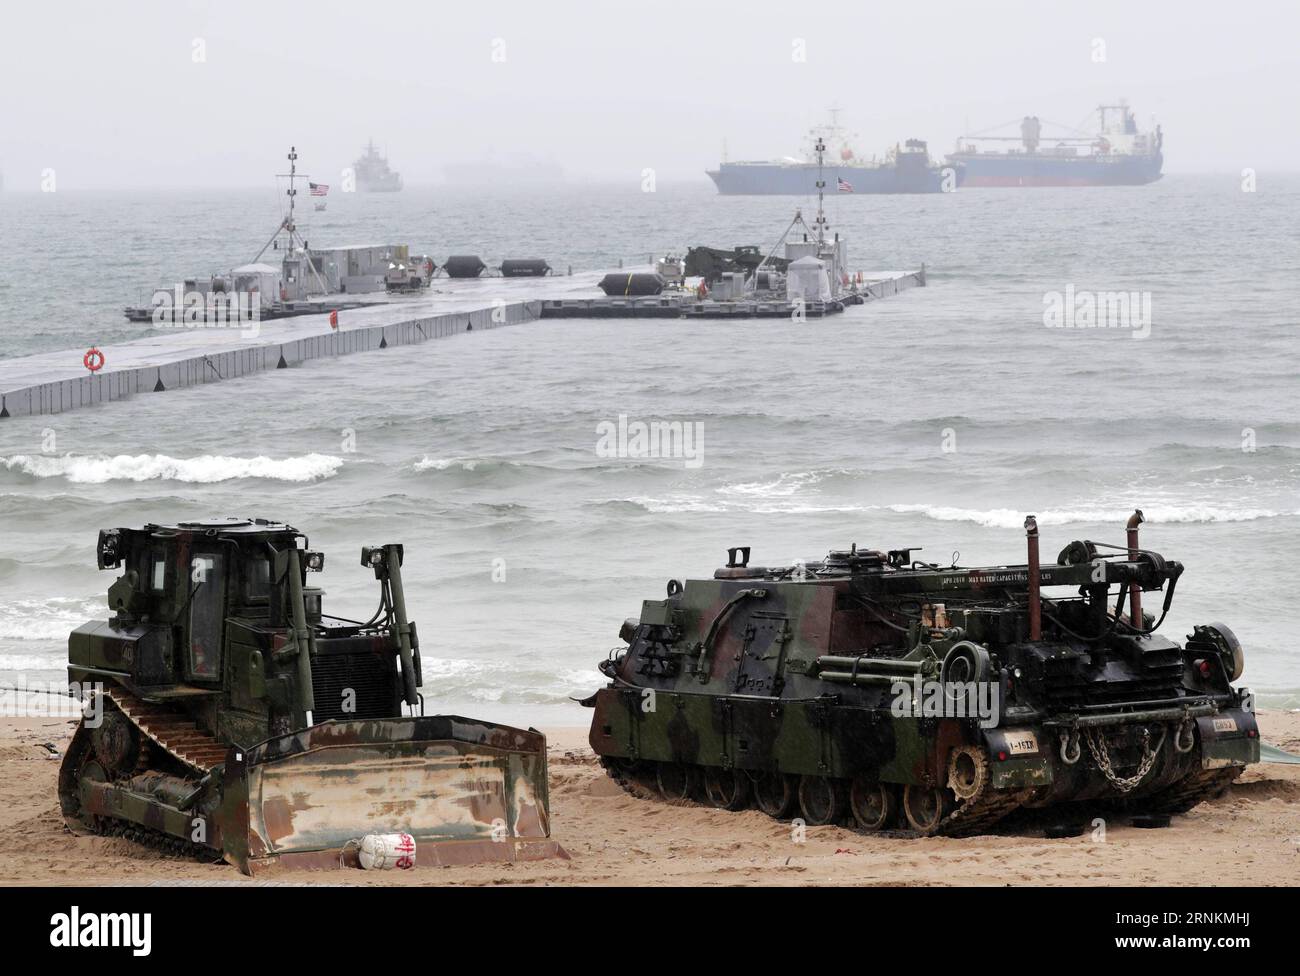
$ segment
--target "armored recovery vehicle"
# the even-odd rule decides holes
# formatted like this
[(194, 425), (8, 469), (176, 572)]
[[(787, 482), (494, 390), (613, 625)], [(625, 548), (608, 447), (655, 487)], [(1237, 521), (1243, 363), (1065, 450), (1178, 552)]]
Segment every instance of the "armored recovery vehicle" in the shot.
[(367, 834), (405, 833), (415, 840), (418, 864), (442, 864), (564, 856), (550, 838), (545, 741), (542, 734), (460, 717), (423, 715), (419, 642), (415, 623), (407, 619), (402, 582), (403, 546), (394, 544), (362, 548), (361, 561), (379, 581), (379, 606), (367, 622), (323, 614), (321, 589), (307, 585), (307, 572), (323, 570), (324, 554), (310, 549), (305, 535), (283, 523), (229, 519), (100, 531), (98, 567), (123, 571), (107, 592), (112, 619), (84, 624), (69, 635), (69, 682), (89, 694), (87, 714), (75, 732), (60, 769), (59, 794), (64, 821), (76, 832), (117, 834), (190, 854), (224, 859), (249, 874), (274, 865), (303, 869), (334, 867), (357, 861), (357, 841)]
[[(1127, 546), (1072, 541), (1051, 564), (1040, 562), (1036, 520), (1027, 518), (1027, 564), (977, 568), (941, 566), (913, 558), (913, 549), (833, 551), (822, 562), (772, 569), (749, 565), (749, 548), (731, 549), (728, 564), (707, 580), (669, 581), (666, 599), (650, 600), (620, 630), (624, 643), (600, 667), (611, 683), (583, 703), (594, 708), (589, 741), (611, 775), (634, 793), (649, 789), (674, 802), (697, 798), (731, 811), (753, 803), (773, 817), (801, 816), (808, 824), (854, 823), (863, 830), (957, 835), (981, 832), (1017, 809), (1091, 801), (1142, 814), (1176, 814), (1222, 792), (1261, 752), (1250, 692), (1233, 687), (1244, 667), (1241, 644), (1221, 622), (1198, 625), (1182, 646), (1154, 632), (1168, 612), (1183, 566), (1139, 545), (1140, 510), (1129, 520)], [(1142, 594), (1164, 590), (1160, 621), (1142, 610)], [(1085, 806), (1051, 811), (1079, 823)]]

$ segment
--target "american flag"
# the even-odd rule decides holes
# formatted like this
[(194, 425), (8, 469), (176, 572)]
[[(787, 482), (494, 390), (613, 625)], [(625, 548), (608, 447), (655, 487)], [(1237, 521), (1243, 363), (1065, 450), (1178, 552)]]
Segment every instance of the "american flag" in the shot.
[(325, 184), (318, 184), (313, 182), (309, 182), (309, 188), (311, 196), (325, 196), (328, 192), (329, 186)]
[(852, 184), (842, 178), (837, 178), (837, 186), (838, 192), (844, 192), (851, 193), (853, 192), (853, 188)]

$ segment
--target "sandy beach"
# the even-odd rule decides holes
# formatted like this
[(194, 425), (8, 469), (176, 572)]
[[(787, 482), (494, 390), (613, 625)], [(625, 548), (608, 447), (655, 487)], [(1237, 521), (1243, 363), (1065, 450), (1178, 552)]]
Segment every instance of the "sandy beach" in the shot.
[[(387, 872), (273, 873), (260, 880), (297, 883), (408, 885), (1058, 885), (1300, 885), (1300, 766), (1265, 764), (1252, 767), (1225, 796), (1176, 818), (1168, 829), (1137, 829), (1119, 817), (1108, 822), (1103, 843), (1088, 833), (1069, 839), (1045, 840), (1040, 827), (1024, 826), (973, 838), (904, 839), (868, 836), (837, 827), (807, 828), (805, 842), (795, 843), (790, 827), (753, 810), (731, 813), (629, 797), (606, 778), (585, 742), (586, 729), (549, 729), (554, 834), (572, 858), (532, 863)], [(171, 858), (119, 838), (76, 837), (63, 828), (55, 795), (58, 763), (45, 742), (62, 751), (72, 726), (61, 718), (2, 718), (0, 730), (0, 884), (257, 884), (229, 867)], [(1300, 713), (1261, 712), (1260, 720), (1266, 741), (1300, 752)]]

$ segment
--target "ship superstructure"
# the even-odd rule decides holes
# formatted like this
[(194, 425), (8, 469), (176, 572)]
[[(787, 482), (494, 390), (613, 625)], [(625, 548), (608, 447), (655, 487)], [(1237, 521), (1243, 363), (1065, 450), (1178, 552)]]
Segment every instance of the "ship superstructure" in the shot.
[[(1153, 182), (1160, 177), (1163, 164), (1163, 133), (1159, 124), (1146, 132), (1140, 130), (1132, 110), (1122, 98), (1117, 104), (1098, 106), (1093, 115), (1095, 131), (1049, 123), (1032, 116), (959, 138), (956, 151), (946, 157), (949, 163), (964, 167), (966, 187), (1027, 187), (1141, 185)], [(1018, 132), (1011, 134), (1007, 131), (1018, 126)]]
[(367, 144), (363, 153), (353, 164), (353, 169), (357, 190), (361, 192), (399, 192), (403, 186), (401, 175), (390, 168), (387, 157), (378, 151), (371, 138)]
[(958, 188), (964, 178), (960, 164), (941, 165), (931, 160), (925, 140), (910, 139), (889, 149), (881, 159), (860, 157), (853, 145), (854, 135), (838, 124), (838, 109), (832, 109), (829, 123), (810, 129), (802, 156), (763, 161), (723, 161), (716, 170), (706, 171), (722, 194), (757, 195), (809, 195), (817, 192), (819, 169), (812, 147), (820, 143), (829, 149), (830, 156), (822, 171), (828, 186), (836, 193), (871, 194), (943, 192)]

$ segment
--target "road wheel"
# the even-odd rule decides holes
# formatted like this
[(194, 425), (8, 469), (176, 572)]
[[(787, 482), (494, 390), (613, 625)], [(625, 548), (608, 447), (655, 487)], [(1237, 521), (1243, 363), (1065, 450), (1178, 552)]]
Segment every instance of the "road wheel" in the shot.
[(704, 787), (706, 796), (710, 804), (719, 809), (734, 811), (744, 809), (749, 803), (751, 792), (751, 784), (748, 775), (743, 772), (719, 767), (709, 767), (704, 774)]
[(947, 792), (938, 788), (915, 784), (907, 784), (903, 794), (903, 808), (905, 817), (912, 828), (922, 835), (928, 836), (937, 832), (941, 823), (950, 811), (952, 805)]
[(968, 800), (972, 800), (981, 794), (986, 787), (989, 777), (988, 763), (983, 750), (975, 746), (965, 745), (954, 749), (950, 755), (948, 785), (957, 798)]
[(877, 831), (890, 827), (896, 819), (898, 804), (897, 792), (891, 784), (883, 783), (860, 775), (853, 780), (850, 791), (849, 804), (855, 820), (861, 829), (867, 831)]
[(781, 819), (789, 816), (797, 802), (797, 785), (794, 777), (779, 773), (764, 773), (754, 779), (753, 784), (754, 799), (759, 809), (773, 818)]
[(807, 824), (814, 826), (828, 825), (839, 821), (844, 815), (846, 800), (843, 781), (829, 777), (804, 775), (800, 779), (798, 791), (799, 806)]
[(676, 763), (659, 763), (656, 770), (656, 784), (661, 797), (671, 802), (682, 802), (690, 799), (695, 795), (698, 782), (698, 774), (694, 767)]

